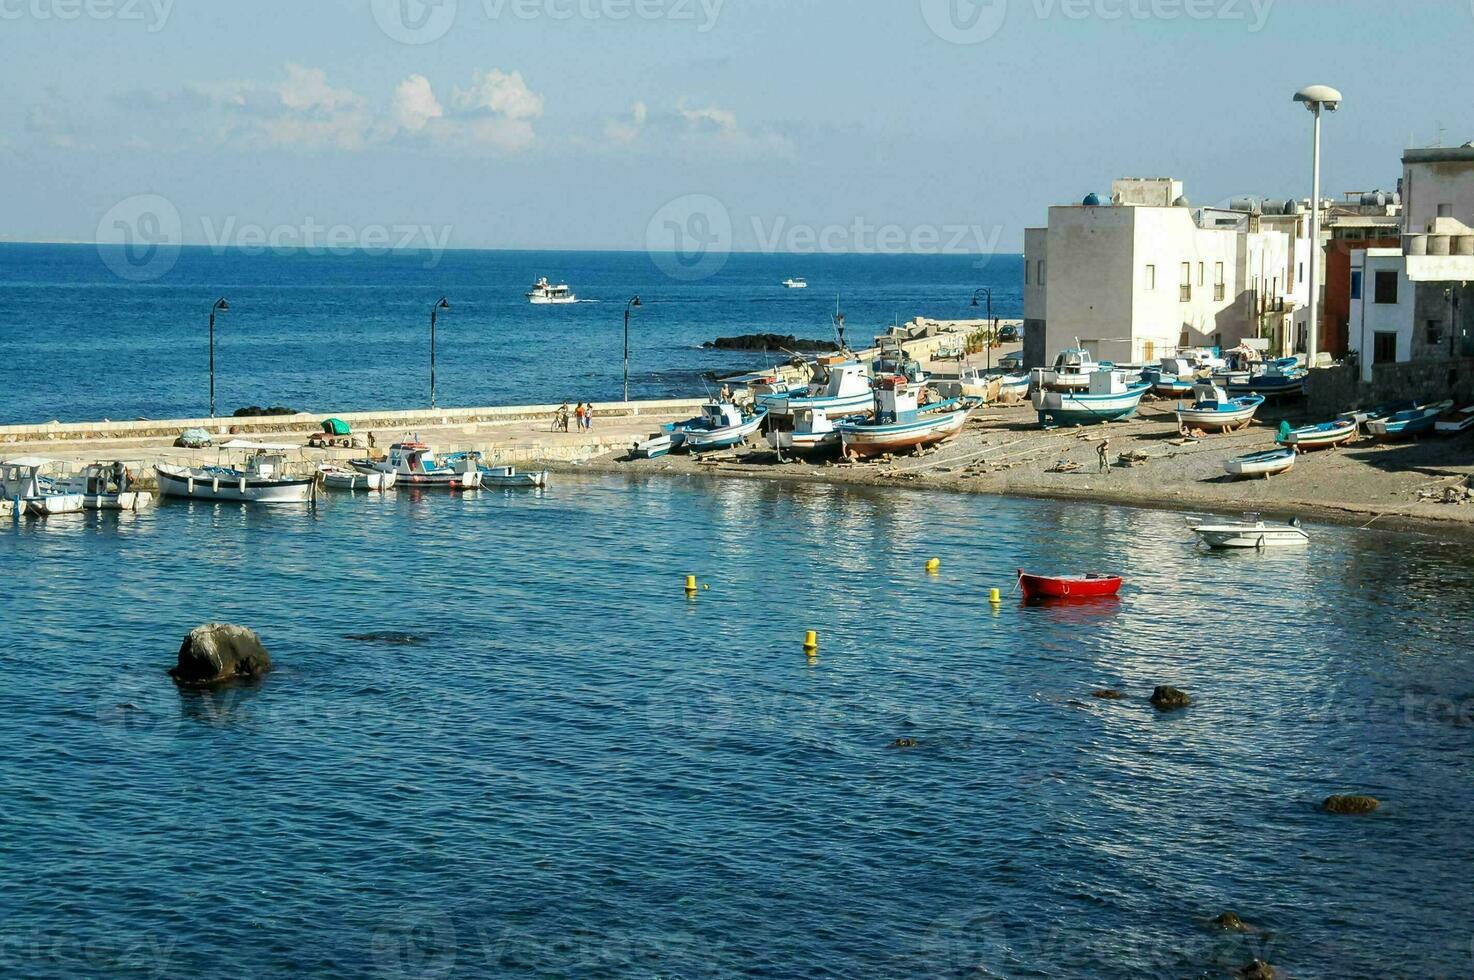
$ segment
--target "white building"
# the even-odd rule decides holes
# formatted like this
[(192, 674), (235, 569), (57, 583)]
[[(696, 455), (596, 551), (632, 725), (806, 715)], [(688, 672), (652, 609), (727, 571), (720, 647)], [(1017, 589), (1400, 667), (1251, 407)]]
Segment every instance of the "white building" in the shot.
[(1129, 178), (1113, 182), (1111, 203), (1103, 204), (1092, 194), (1082, 205), (1050, 207), (1047, 227), (1025, 230), (1025, 278), (1026, 360), (1037, 367), (1061, 350), (1081, 345), (1100, 359), (1141, 363), (1153, 361), (1182, 347), (1235, 346), (1245, 338), (1267, 337), (1275, 351), (1287, 351), (1295, 341), (1294, 314), (1308, 305), (1309, 220), (1296, 202), (1235, 201), (1229, 208), (1190, 208), (1180, 182), (1167, 178)]

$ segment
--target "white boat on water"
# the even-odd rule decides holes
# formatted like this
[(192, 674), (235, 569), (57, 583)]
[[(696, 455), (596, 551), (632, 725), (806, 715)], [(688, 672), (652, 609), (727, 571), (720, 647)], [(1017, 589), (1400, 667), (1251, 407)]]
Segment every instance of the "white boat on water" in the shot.
[(539, 278), (526, 296), (531, 305), (564, 305), (578, 303), (578, 298), (567, 284), (552, 284), (546, 277)]
[(1258, 549), (1305, 546), (1309, 543), (1309, 536), (1297, 521), (1290, 524), (1268, 524), (1262, 521), (1200, 525), (1192, 528), (1202, 543), (1216, 550), (1239, 549)]
[(526, 489), (545, 489), (549, 483), (550, 475), (548, 470), (524, 472), (510, 466), (481, 467), (481, 479), (483, 488)]
[(757, 404), (778, 420), (792, 418), (799, 412), (812, 409), (822, 410), (829, 417), (835, 418), (866, 410), (873, 401), (869, 371), (860, 361), (846, 360), (826, 365), (822, 360), (819, 366), (824, 373), (822, 379), (803, 392), (759, 397)]
[(56, 486), (59, 492), (82, 493), (84, 509), (98, 511), (136, 511), (151, 507), (155, 499), (151, 492), (134, 490), (132, 484), (132, 475), (123, 462), (99, 462), (87, 466), (80, 474), (57, 481)]
[(782, 285), (786, 288), (791, 289), (808, 289), (808, 284), (805, 278), (790, 278), (783, 281)]
[(46, 472), (59, 464), (47, 458), (31, 456), (0, 462), (0, 495), (11, 503), (11, 510), (14, 515), (26, 514), (41, 517), (80, 512), (86, 507), (83, 494), (62, 488), (57, 477)]
[(242, 466), (189, 467), (161, 464), (155, 466), (161, 496), (202, 500), (269, 505), (310, 503), (314, 501), (318, 484), (316, 474), (297, 476), (289, 473), (287, 453), (301, 447), (234, 441), (220, 447), (222, 451), (249, 453)]
[(324, 489), (354, 492), (360, 491), (371, 492), (384, 492), (394, 487), (397, 481), (397, 474), (392, 472), (363, 472), (331, 464), (322, 464), (317, 471)]
[(352, 468), (361, 473), (395, 473), (397, 485), (415, 487), (441, 487), (454, 490), (480, 488), (482, 480), (479, 453), (460, 453), (448, 456), (437, 455), (434, 448), (415, 439), (392, 444), (385, 460), (357, 459), (349, 461)]

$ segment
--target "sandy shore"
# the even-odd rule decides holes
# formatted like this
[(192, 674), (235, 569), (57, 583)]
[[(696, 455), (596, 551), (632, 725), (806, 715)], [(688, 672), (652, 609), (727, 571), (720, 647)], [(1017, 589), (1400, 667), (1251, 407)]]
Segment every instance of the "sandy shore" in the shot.
[[(1444, 496), (1462, 498), (1474, 475), (1474, 437), (1428, 438), (1419, 443), (1387, 444), (1364, 440), (1340, 449), (1302, 455), (1293, 472), (1267, 480), (1232, 480), (1225, 475), (1222, 462), (1233, 456), (1273, 448), (1278, 421), (1259, 424), (1237, 433), (1208, 436), (1195, 443), (1181, 444), (1171, 402), (1144, 403), (1138, 418), (1127, 422), (1079, 429), (1039, 430), (1034, 410), (1025, 406), (978, 410), (962, 435), (927, 454), (867, 463), (778, 463), (770, 450), (750, 448), (702, 460), (680, 455), (656, 460), (624, 461), (620, 452), (559, 468), (587, 472), (693, 475), (935, 489), (947, 491), (1073, 499), (1235, 515), (1251, 511), (1274, 517), (1410, 528), (1430, 526), (1474, 534), (1474, 503), (1439, 503)], [(1109, 438), (1111, 467), (1101, 472), (1097, 446)]]

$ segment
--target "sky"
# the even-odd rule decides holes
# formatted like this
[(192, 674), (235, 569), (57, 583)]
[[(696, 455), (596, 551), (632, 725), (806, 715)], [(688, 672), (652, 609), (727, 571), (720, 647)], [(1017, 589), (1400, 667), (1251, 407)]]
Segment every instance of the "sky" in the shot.
[(1309, 197), (1311, 117), (1290, 98), (1303, 84), (1335, 84), (1347, 97), (1343, 111), (1326, 118), (1325, 193), (1394, 187), (1404, 147), (1474, 141), (1474, 2), (1465, 0), (1122, 0), (0, 0), (0, 240), (92, 242), (171, 234), (189, 245), (395, 245), (461, 248), (681, 248), (692, 237), (760, 251), (1020, 251), (1024, 227), (1044, 224), (1048, 205), (1076, 202), (1122, 175), (1179, 177), (1196, 205), (1238, 196)]

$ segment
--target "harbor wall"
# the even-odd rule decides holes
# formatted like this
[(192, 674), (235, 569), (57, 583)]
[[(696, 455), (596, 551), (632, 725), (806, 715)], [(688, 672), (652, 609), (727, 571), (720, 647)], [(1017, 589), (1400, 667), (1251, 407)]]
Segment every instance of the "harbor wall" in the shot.
[(1452, 398), (1461, 405), (1474, 403), (1474, 358), (1455, 358), (1439, 360), (1414, 361), (1376, 365), (1373, 369), (1373, 380), (1369, 383), (1361, 383), (1357, 369), (1348, 363), (1313, 371), (1308, 388), (1309, 411), (1316, 417), (1330, 417), (1354, 407), (1367, 407), (1388, 402), (1405, 400), (1436, 401)]

